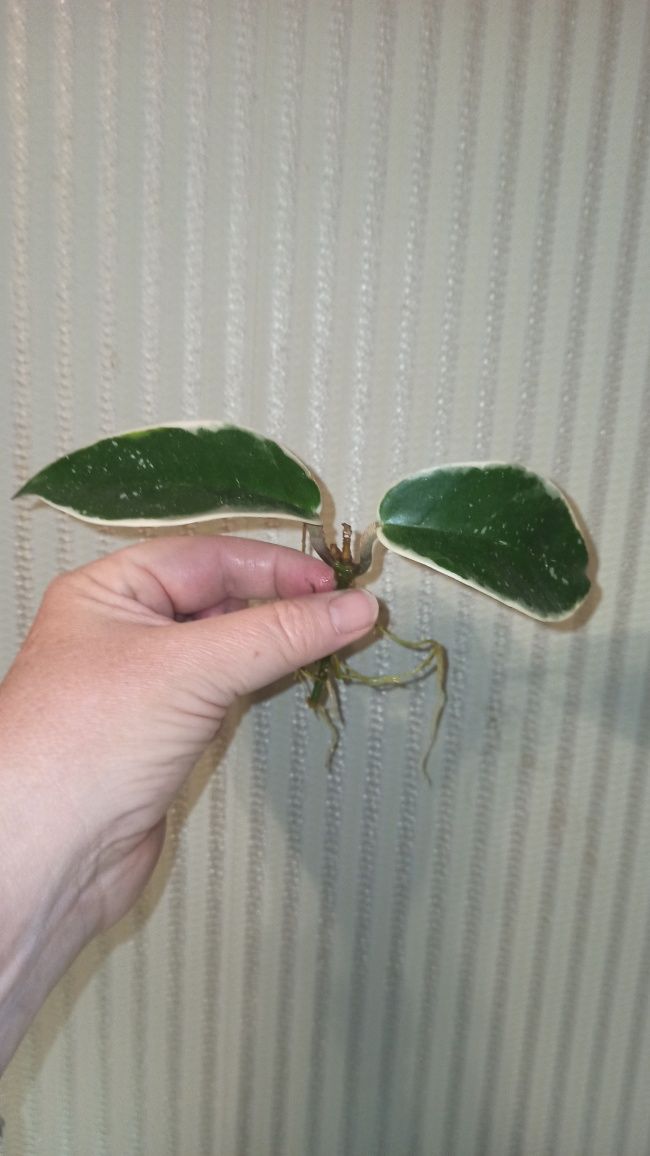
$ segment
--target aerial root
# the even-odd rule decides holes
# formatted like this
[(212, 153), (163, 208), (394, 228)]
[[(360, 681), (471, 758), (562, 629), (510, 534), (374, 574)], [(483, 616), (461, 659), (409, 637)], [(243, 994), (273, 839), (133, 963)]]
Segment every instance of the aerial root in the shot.
[(366, 675), (354, 668), (345, 660), (333, 654), (319, 663), (315, 671), (305, 667), (298, 672), (298, 677), (310, 687), (307, 704), (327, 726), (332, 736), (327, 757), (327, 764), (330, 768), (340, 740), (340, 726), (335, 723), (327, 704), (331, 700), (339, 724), (343, 722), (337, 690), (337, 680), (383, 689), (408, 685), (435, 672), (438, 691), (438, 699), (433, 715), (430, 739), (422, 759), (422, 771), (430, 783), (428, 764), (435, 742), (446, 701), (447, 655), (444, 647), (433, 638), (414, 641), (403, 639), (385, 627), (377, 625), (378, 633), (406, 649), (424, 654), (419, 662), (409, 670), (401, 673), (378, 675)]

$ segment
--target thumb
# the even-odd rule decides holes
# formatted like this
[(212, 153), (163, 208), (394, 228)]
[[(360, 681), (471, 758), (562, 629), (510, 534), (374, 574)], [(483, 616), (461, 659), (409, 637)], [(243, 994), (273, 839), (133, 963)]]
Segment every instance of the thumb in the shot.
[(215, 654), (220, 663), (220, 688), (230, 699), (259, 689), (303, 666), (342, 648), (368, 632), (375, 623), (379, 609), (376, 597), (362, 589), (317, 594), (273, 602), (194, 623), (194, 627), (202, 630), (204, 646), (214, 644)]

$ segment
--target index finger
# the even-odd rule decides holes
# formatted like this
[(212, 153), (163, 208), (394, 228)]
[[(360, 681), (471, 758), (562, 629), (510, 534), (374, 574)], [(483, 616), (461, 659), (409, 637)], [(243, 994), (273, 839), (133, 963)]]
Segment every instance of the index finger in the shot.
[(218, 605), (224, 599), (234, 597), (240, 600), (286, 598), (333, 589), (334, 573), (323, 561), (288, 547), (234, 537), (179, 537), (153, 539), (119, 551), (85, 567), (94, 579), (115, 592), (129, 597), (167, 617), (195, 614)]

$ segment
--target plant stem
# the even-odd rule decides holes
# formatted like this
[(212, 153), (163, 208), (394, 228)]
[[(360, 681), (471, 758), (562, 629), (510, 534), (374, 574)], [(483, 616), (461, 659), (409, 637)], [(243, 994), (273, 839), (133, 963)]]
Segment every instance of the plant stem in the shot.
[[(321, 528), (310, 527), (311, 544), (319, 555), (334, 571), (337, 589), (346, 589), (352, 586), (359, 571), (359, 564), (353, 559), (351, 546), (352, 532), (350, 524), (343, 523), (341, 548), (335, 542), (327, 545)], [(323, 706), (328, 696), (333, 656), (329, 655), (320, 660), (313, 676), (313, 685), (306, 701), (313, 710)]]

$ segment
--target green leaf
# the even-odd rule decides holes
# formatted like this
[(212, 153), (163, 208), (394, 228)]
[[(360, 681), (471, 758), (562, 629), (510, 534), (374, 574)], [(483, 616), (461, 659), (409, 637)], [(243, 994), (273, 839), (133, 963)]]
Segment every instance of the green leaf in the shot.
[(588, 561), (587, 548), (564, 496), (554, 485), (520, 466), (498, 463), (449, 465), (410, 476), (397, 483), (386, 493), (380, 504), (378, 536), (387, 548), (443, 572), (534, 617), (547, 620), (568, 617), (586, 597), (590, 584), (585, 572)]
[(36, 495), (51, 505), (88, 522), (126, 526), (151, 526), (180, 524), (240, 515), (280, 517), (320, 524), (321, 493), (307, 466), (277, 443), (245, 429), (230, 425), (196, 422), (139, 429), (103, 439), (54, 461), (29, 480), (15, 496)]

